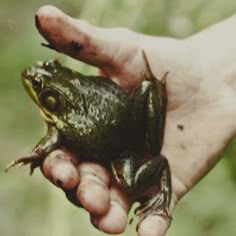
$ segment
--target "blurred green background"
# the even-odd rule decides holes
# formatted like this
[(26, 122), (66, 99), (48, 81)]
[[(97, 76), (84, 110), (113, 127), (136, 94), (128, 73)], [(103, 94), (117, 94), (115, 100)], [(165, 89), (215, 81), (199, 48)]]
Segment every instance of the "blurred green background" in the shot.
[[(39, 7), (46, 4), (53, 4), (72, 16), (83, 18), (96, 25), (107, 27), (127, 27), (146, 34), (161, 35), (182, 38), (192, 34), (206, 27), (211, 24), (230, 16), (236, 12), (236, 0), (230, 0), (128, 0), (61, 0), (47, 1), (37, 0), (31, 1), (1, 0), (0, 7), (0, 149), (1, 156), (0, 161), (0, 236), (39, 235), (47, 236), (84, 235), (104, 235), (90, 225), (88, 214), (82, 210), (75, 207), (65, 200), (63, 192), (53, 186), (42, 177), (41, 173), (37, 170), (31, 179), (28, 175), (28, 169), (13, 170), (6, 175), (3, 170), (8, 162), (28, 152), (45, 132), (45, 127), (39, 115), (37, 108), (27, 96), (21, 84), (20, 75), (22, 70), (36, 61), (59, 57), (62, 62), (76, 68), (84, 73), (96, 73), (95, 69), (40, 46), (40, 42), (45, 42), (34, 27), (34, 14)], [(236, 143), (232, 142), (226, 151), (221, 162), (197, 187), (181, 201), (174, 214), (174, 220), (168, 236), (180, 235), (185, 236), (220, 236), (224, 235), (231, 236), (236, 235), (235, 219), (236, 205), (234, 201), (236, 197), (236, 175), (234, 170), (236, 149)], [(123, 235), (135, 235), (135, 225), (130, 225)]]

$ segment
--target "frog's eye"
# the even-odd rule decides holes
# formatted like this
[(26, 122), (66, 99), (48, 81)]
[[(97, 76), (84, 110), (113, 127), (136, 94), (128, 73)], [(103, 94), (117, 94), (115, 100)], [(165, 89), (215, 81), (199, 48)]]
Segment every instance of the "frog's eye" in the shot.
[(62, 103), (61, 97), (60, 94), (54, 91), (48, 90), (46, 90), (40, 94), (39, 99), (41, 103), (41, 105), (49, 111), (52, 112), (58, 112), (60, 110)]
[(32, 86), (34, 90), (39, 91), (43, 88), (43, 84), (42, 80), (38, 77), (34, 77), (32, 80)]

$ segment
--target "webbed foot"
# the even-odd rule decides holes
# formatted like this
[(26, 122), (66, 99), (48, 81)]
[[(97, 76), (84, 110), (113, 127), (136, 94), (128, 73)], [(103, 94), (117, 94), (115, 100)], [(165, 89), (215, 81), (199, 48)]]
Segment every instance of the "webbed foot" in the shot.
[(169, 212), (168, 205), (166, 201), (167, 195), (169, 193), (165, 192), (160, 192), (162, 193), (158, 193), (157, 195), (150, 199), (144, 202), (142, 202), (140, 206), (135, 210), (135, 214), (140, 217), (140, 222), (149, 215), (159, 215), (169, 218), (167, 219), (172, 219), (172, 218)]
[(157, 215), (161, 216), (165, 218), (169, 221), (171, 222), (172, 218), (172, 217), (169, 211), (170, 200), (171, 192), (171, 185), (167, 184), (168, 182), (169, 170), (167, 169), (163, 171), (163, 176), (161, 177), (160, 184), (161, 188), (157, 195), (154, 196), (148, 199), (147, 198), (140, 201), (140, 206), (135, 210), (135, 214), (139, 217), (139, 221), (137, 225), (137, 229), (142, 221), (149, 215)]

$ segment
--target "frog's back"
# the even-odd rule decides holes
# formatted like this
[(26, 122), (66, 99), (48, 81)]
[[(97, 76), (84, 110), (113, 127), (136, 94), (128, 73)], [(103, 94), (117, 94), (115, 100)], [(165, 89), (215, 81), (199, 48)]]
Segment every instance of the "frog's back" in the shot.
[(119, 116), (120, 112), (127, 109), (129, 104), (129, 97), (127, 93), (123, 90), (116, 84), (107, 78), (103, 78), (96, 76), (82, 76), (79, 80), (75, 78), (71, 80), (72, 86), (71, 86), (74, 90), (74, 94), (76, 94), (73, 99), (79, 106), (84, 108), (83, 111), (87, 116), (87, 117), (95, 120), (98, 119), (102, 122), (103, 120), (107, 124), (110, 122), (115, 122)]
[[(97, 99), (103, 101), (109, 100), (112, 103), (121, 103), (126, 102), (126, 101), (128, 97), (127, 93), (123, 90), (116, 84), (108, 78), (104, 78), (97, 76), (84, 76), (80, 74), (79, 73), (80, 78), (75, 77), (70, 80), (72, 87), (76, 89), (77, 93), (81, 94), (92, 102), (95, 102)], [(99, 103), (101, 107), (101, 105), (103, 104)]]
[[(127, 122), (130, 116), (129, 111), (130, 102), (127, 93), (120, 88), (120, 87), (110, 80), (105, 78), (89, 76), (89, 78), (78, 73), (68, 79), (70, 84), (68, 88), (67, 94), (70, 98), (69, 100), (72, 105), (67, 112), (67, 116), (65, 122), (66, 126), (63, 131), (64, 136), (67, 141), (68, 145), (72, 145), (85, 155), (89, 155), (92, 159), (100, 158), (102, 154), (105, 156), (111, 153), (117, 153), (124, 148), (128, 141), (127, 130)], [(66, 86), (64, 85), (63, 89), (66, 90)]]

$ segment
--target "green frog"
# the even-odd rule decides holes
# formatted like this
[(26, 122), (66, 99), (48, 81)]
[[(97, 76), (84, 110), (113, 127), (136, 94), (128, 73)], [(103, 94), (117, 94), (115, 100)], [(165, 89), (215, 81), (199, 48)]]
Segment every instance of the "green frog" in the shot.
[(30, 164), (31, 174), (35, 168), (39, 166), (48, 154), (62, 145), (75, 152), (81, 159), (109, 163), (114, 177), (119, 185), (130, 195), (137, 196), (156, 184), (159, 188), (158, 194), (152, 197), (139, 199), (141, 203), (136, 213), (143, 218), (150, 214), (157, 214), (169, 217), (169, 208), (171, 196), (171, 176), (168, 161), (160, 152), (162, 148), (167, 104), (166, 83), (167, 72), (160, 81), (154, 76), (150, 68), (145, 52), (142, 52), (145, 68), (143, 75), (143, 80), (139, 86), (130, 93), (126, 92), (110, 79), (97, 76), (86, 76), (63, 66), (56, 60), (45, 61), (27, 69), (22, 73), (23, 85), (30, 96), (38, 106), (48, 128), (48, 132), (34, 148), (29, 155), (16, 160), (9, 164), (6, 170), (13, 166)]

